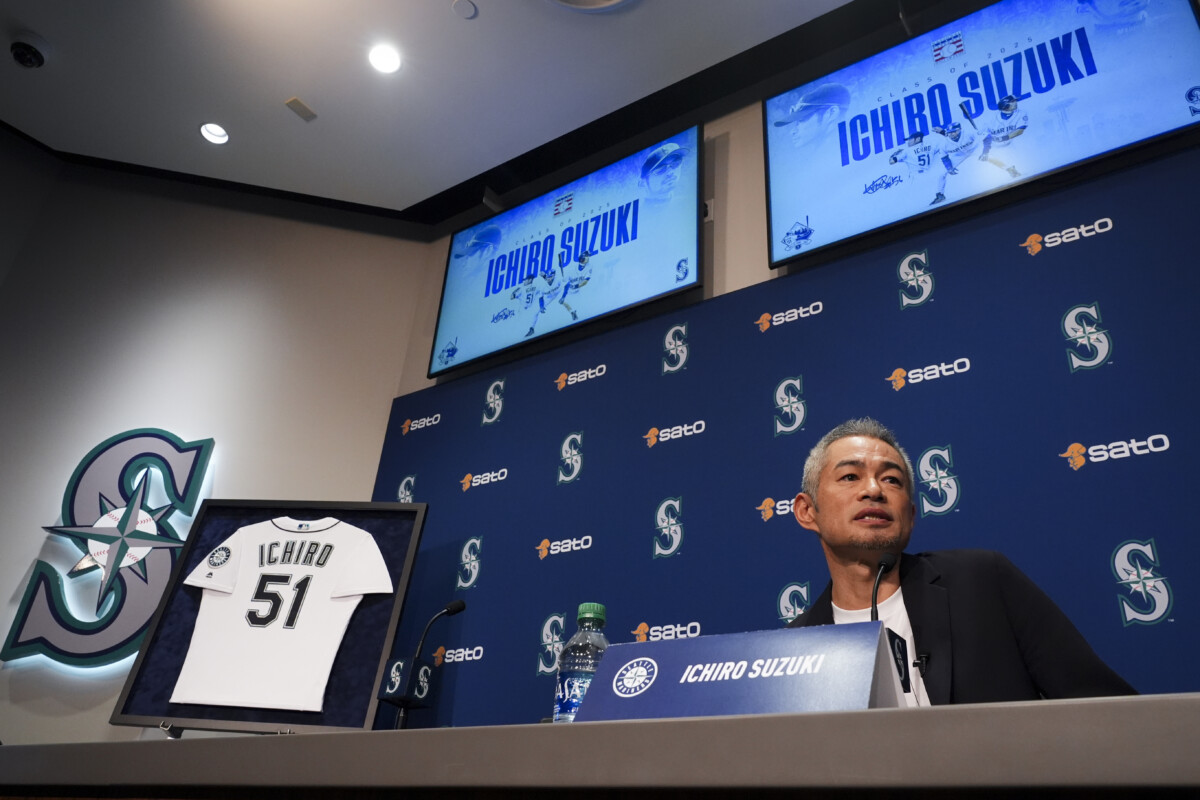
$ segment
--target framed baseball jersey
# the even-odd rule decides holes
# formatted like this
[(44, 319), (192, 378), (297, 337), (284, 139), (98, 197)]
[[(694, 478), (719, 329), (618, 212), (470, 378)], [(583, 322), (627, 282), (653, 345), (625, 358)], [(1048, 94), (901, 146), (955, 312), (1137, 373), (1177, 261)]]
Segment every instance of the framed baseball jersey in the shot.
[(376, 688), (400, 618), (425, 515), (424, 504), (376, 503), (311, 504), (284, 502), (207, 500), (201, 508), (111, 720), (114, 724), (151, 725), (175, 731), (187, 728), (267, 732), (368, 728), (375, 715)]

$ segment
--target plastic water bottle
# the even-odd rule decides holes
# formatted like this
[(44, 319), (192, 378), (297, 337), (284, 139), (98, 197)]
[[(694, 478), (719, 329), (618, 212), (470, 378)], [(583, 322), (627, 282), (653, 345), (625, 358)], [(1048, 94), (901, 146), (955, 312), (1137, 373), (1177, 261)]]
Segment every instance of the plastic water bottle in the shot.
[(584, 603), (579, 606), (577, 617), (578, 630), (564, 646), (559, 656), (553, 722), (569, 722), (573, 721), (609, 643), (603, 631), (606, 619), (605, 605), (597, 603)]

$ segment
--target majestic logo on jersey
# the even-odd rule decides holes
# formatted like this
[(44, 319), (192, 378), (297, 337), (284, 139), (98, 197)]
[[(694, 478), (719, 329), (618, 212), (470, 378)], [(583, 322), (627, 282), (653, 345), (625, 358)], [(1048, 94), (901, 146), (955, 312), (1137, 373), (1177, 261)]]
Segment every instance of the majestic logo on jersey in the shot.
[(801, 306), (772, 314), (764, 313), (753, 322), (761, 332), (765, 332), (773, 326), (778, 326), (820, 314), (823, 310), (823, 303), (818, 300), (807, 306)]
[(1072, 469), (1077, 471), (1082, 468), (1087, 460), (1093, 463), (1167, 451), (1170, 447), (1169, 438), (1164, 434), (1155, 434), (1144, 440), (1131, 439), (1104, 444), (1093, 445), (1089, 447), (1077, 442), (1070, 445), (1059, 456), (1065, 458)]
[(971, 369), (971, 363), (968, 358), (962, 357), (950, 363), (943, 362), (920, 368), (907, 369), (901, 368), (895, 369), (885, 380), (889, 381), (895, 391), (900, 391), (905, 385), (931, 381), (943, 377), (948, 377), (967, 372)]
[(1101, 320), (1098, 304), (1093, 303), (1088, 305), (1077, 305), (1068, 310), (1062, 319), (1062, 331), (1068, 342), (1072, 343), (1073, 347), (1067, 350), (1071, 372), (1099, 367), (1110, 359), (1112, 347), (1108, 332), (1098, 326)]
[(583, 455), (582, 450), (582, 432), (568, 434), (561, 444), (557, 484), (571, 483), (581, 475)]
[(456, 589), (468, 589), (474, 587), (478, 581), (481, 565), (482, 536), (476, 536), (467, 540), (462, 547), (458, 572), (456, 579)]
[(500, 470), (478, 474), (467, 473), (464, 477), (459, 480), (463, 492), (467, 492), (470, 488), (499, 482), (505, 480), (508, 476), (508, 472), (507, 468), (501, 468)]
[(434, 415), (414, 420), (412, 419), (406, 419), (402, 425), (402, 436), (406, 436), (411, 431), (418, 430), (436, 425), (441, 421), (440, 412)]
[(1111, 231), (1113, 227), (1113, 221), (1109, 218), (1102, 218), (1093, 223), (1068, 228), (1058, 232), (1049, 233), (1044, 236), (1038, 233), (1031, 234), (1018, 246), (1025, 247), (1029, 255), (1035, 256), (1045, 248), (1050, 248), (1069, 243)]
[(667, 428), (652, 427), (642, 437), (646, 442), (649, 449), (660, 442), (665, 442), (703, 433), (706, 429), (706, 423), (703, 419), (691, 424), (678, 425)]
[(801, 399), (802, 389), (802, 375), (792, 378), (787, 378), (777, 385), (774, 392), (774, 401), (777, 414), (774, 418), (774, 435), (790, 434), (800, 429), (806, 416), (806, 403)]
[(503, 395), (505, 384), (504, 378), (493, 381), (488, 387), (485, 396), (485, 405), (482, 417), (482, 425), (494, 424), (501, 416), (503, 409)]
[(399, 484), (397, 492), (397, 500), (401, 503), (413, 503), (415, 481), (417, 476), (413, 475), (409, 475), (404, 477)]
[[(64, 493), (61, 511), (62, 525), (46, 527), (50, 533), (70, 539), (83, 556), (67, 573), (67, 584), (58, 568), (44, 561), (37, 561), (0, 655), (7, 662), (38, 653), (68, 666), (98, 666), (113, 663), (136, 651), (169, 580), (182, 537), (169, 522), (177, 514), (190, 519), (198, 505), (214, 444), (212, 439), (188, 442), (159, 429), (142, 429), (125, 432), (103, 442), (86, 455), (75, 470)], [(92, 596), (96, 611), (93, 618), (76, 617), (80, 602), (67, 603), (67, 594)]]
[(601, 364), (596, 367), (590, 368), (569, 374), (564, 372), (552, 381), (557, 385), (558, 390), (561, 391), (568, 386), (573, 386), (588, 380), (592, 380), (597, 378), (602, 377), (606, 374), (607, 368), (606, 364)]
[(928, 261), (927, 250), (905, 256), (898, 265), (897, 271), (902, 287), (899, 293), (901, 309), (919, 306), (929, 300), (932, 295), (934, 287), (934, 279), (928, 268)]
[(796, 582), (783, 587), (778, 597), (777, 608), (780, 619), (786, 622), (790, 622), (803, 614), (809, 607), (810, 603), (809, 584)]
[(775, 516), (787, 516), (792, 514), (794, 499), (788, 498), (777, 500), (767, 496), (755, 509), (760, 512), (762, 521), (767, 522)]
[(589, 535), (577, 538), (570, 538), (554, 541), (545, 538), (534, 548), (538, 553), (539, 560), (543, 560), (548, 556), (562, 554), (589, 549), (593, 543), (593, 537)]
[(657, 664), (653, 659), (646, 657), (640, 657), (632, 660), (621, 667), (614, 676), (612, 685), (614, 693), (620, 697), (627, 698), (637, 696), (649, 689), (656, 679), (659, 669)]
[(670, 640), (699, 637), (701, 633), (701, 624), (695, 620), (690, 623), (658, 625), (652, 626), (645, 622), (641, 622), (636, 628), (631, 631), (635, 638), (635, 642), (640, 642)]
[(953, 462), (950, 445), (943, 447), (932, 447), (923, 452), (918, 461), (917, 471), (922, 485), (921, 498), (921, 516), (946, 514), (955, 508), (959, 500), (960, 492), (958, 478), (950, 472)]
[(664, 339), (664, 355), (662, 359), (662, 374), (674, 373), (683, 369), (688, 359), (689, 353), (689, 348), (687, 340), (687, 325), (685, 323), (672, 326), (666, 333)]
[(1143, 542), (1131, 540), (1123, 543), (1113, 552), (1112, 567), (1118, 584), (1124, 589), (1119, 596), (1123, 625), (1140, 624), (1155, 624), (1166, 618), (1173, 604), (1172, 592), (1166, 578), (1155, 573), (1159, 566), (1154, 539)]
[(565, 622), (565, 614), (557, 613), (549, 616), (542, 624), (540, 636), (540, 649), (536, 675), (556, 675), (558, 660), (564, 642), (563, 638)]
[(657, 508), (655, 514), (656, 532), (653, 545), (653, 558), (663, 558), (675, 555), (679, 550), (684, 533), (682, 518), (682, 497), (664, 499)]

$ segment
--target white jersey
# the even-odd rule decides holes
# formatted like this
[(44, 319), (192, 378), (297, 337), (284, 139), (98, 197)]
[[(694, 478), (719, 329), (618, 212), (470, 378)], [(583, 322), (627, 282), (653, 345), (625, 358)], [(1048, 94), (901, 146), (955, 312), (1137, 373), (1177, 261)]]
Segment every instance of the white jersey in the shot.
[(214, 549), (183, 582), (204, 589), (188, 652), (169, 702), (311, 711), (321, 711), (329, 672), (350, 619), (363, 594), (392, 593), (392, 583), (384, 559), (370, 533), (333, 518), (305, 522), (283, 517), (242, 527)]
[(942, 145), (928, 136), (920, 142), (913, 144), (907, 144), (893, 152), (889, 159), (890, 163), (905, 163), (909, 168), (911, 174), (921, 174), (935, 167), (940, 167), (943, 154)]
[(1018, 109), (1017, 111), (1007, 116), (998, 111), (985, 121), (983, 127), (986, 132), (986, 137), (991, 147), (1008, 146), (1029, 124), (1028, 114)]

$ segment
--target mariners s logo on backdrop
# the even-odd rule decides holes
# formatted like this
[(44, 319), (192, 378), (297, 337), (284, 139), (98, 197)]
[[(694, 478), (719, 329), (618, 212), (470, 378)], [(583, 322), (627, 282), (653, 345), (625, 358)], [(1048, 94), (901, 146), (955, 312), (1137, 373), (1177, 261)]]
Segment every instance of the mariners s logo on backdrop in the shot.
[(408, 475), (403, 478), (398, 485), (397, 494), (397, 500), (401, 503), (413, 503), (416, 475)]
[(777, 413), (774, 419), (774, 436), (793, 433), (800, 429), (803, 424), (806, 414), (805, 400), (801, 399), (802, 390), (802, 376), (797, 376), (793, 378), (786, 378), (777, 385), (774, 392), (774, 403)]
[(469, 539), (463, 545), (460, 555), (460, 560), (456, 578), (456, 589), (466, 589), (474, 587), (478, 581), (481, 565), (482, 536), (477, 536)]
[(673, 325), (666, 333), (664, 337), (664, 354), (662, 358), (662, 374), (676, 373), (684, 368), (689, 356), (689, 349), (687, 337), (687, 323)]
[(679, 551), (684, 533), (682, 517), (682, 497), (664, 499), (658, 506), (655, 513), (656, 531), (653, 547), (653, 558), (660, 558), (673, 556)]
[(582, 447), (582, 432), (576, 432), (568, 435), (560, 445), (560, 456), (556, 483), (561, 484), (573, 482), (580, 476), (582, 469), (583, 454)]
[(956, 507), (960, 498), (959, 479), (949, 471), (953, 466), (953, 460), (950, 444), (943, 447), (932, 447), (924, 451), (918, 461), (917, 470), (921, 487), (921, 516), (947, 514)]
[(92, 667), (114, 663), (136, 651), (168, 583), (182, 539), (172, 520), (178, 516), (181, 532), (186, 533), (202, 493), (214, 444), (212, 439), (189, 442), (159, 429), (136, 429), (115, 436), (94, 447), (77, 466), (64, 492), (60, 525), (48, 526), (44, 530), (72, 541), (82, 556), (66, 573), (67, 583), (56, 566), (37, 560), (0, 656), (5, 662), (39, 654), (65, 665)]
[(1167, 618), (1173, 603), (1172, 593), (1166, 578), (1155, 572), (1160, 569), (1154, 539), (1143, 542), (1132, 540), (1124, 542), (1115, 549), (1112, 559), (1112, 569), (1118, 583), (1123, 590), (1119, 595), (1120, 609), (1124, 625), (1141, 624), (1156, 624)]
[(934, 279), (928, 268), (929, 263), (927, 250), (909, 254), (902, 259), (897, 267), (897, 271), (902, 287), (899, 292), (901, 310), (922, 305), (931, 298), (934, 288)]
[(1101, 317), (1098, 303), (1075, 305), (1064, 314), (1062, 322), (1062, 333), (1073, 346), (1067, 350), (1071, 372), (1099, 367), (1108, 362), (1111, 357), (1112, 347), (1108, 332), (1100, 327)]
[(490, 384), (486, 390), (484, 408), (481, 425), (489, 425), (498, 421), (503, 411), (503, 397), (505, 385), (505, 379), (497, 379)]
[(806, 612), (810, 604), (810, 594), (809, 583), (794, 582), (783, 587), (777, 599), (778, 617), (787, 624)]
[(565, 628), (565, 614), (555, 613), (546, 618), (542, 625), (540, 635), (540, 648), (537, 669), (537, 676), (552, 675), (557, 673), (558, 659), (564, 643), (563, 637)]

